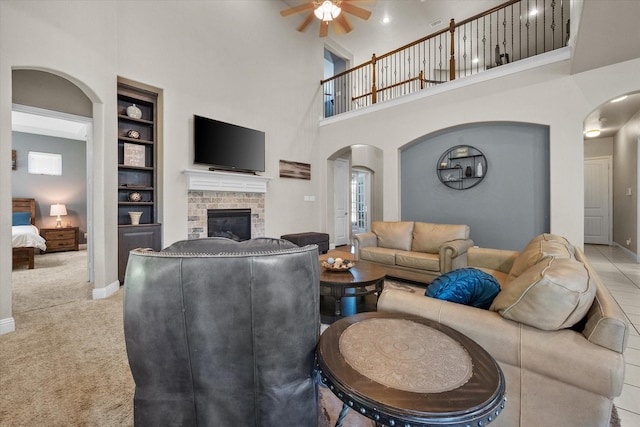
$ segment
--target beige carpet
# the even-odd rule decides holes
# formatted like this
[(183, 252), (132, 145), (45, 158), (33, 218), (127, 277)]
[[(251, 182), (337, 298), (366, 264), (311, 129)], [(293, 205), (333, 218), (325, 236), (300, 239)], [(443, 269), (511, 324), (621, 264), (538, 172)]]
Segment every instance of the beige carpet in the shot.
[[(86, 251), (38, 255), (35, 259), (35, 269), (18, 268), (13, 271), (13, 309), (17, 328), (15, 332), (0, 336), (0, 388), (2, 395), (0, 402), (0, 427), (36, 426), (133, 426), (132, 402), (134, 387), (127, 360), (123, 333), (122, 288), (112, 297), (102, 300), (91, 300), (92, 285), (86, 282)], [(334, 425), (342, 405), (327, 389), (320, 388), (320, 427)], [(345, 427), (371, 427), (374, 423), (351, 410), (345, 421)]]

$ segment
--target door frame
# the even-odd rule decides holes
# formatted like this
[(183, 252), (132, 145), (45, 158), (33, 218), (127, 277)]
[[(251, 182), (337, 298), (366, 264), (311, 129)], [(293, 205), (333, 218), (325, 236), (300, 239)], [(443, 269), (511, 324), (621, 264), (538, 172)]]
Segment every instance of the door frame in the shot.
[(88, 282), (94, 283), (94, 249), (93, 245), (94, 227), (93, 209), (94, 189), (94, 182), (92, 169), (94, 153), (93, 138), (93, 118), (63, 112), (25, 105), (12, 103), (12, 111), (21, 112), (44, 117), (48, 117), (83, 124), (86, 128), (86, 135), (84, 139), (86, 146), (86, 168), (87, 172), (86, 177), (87, 193), (86, 197), (87, 205), (86, 209), (87, 233), (87, 278)]

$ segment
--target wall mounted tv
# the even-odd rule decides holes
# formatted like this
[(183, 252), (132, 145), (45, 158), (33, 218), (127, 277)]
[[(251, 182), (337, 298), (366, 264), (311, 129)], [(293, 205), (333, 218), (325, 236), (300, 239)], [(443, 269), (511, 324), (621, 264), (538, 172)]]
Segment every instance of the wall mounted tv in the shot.
[(210, 170), (224, 170), (246, 172), (265, 172), (265, 133), (263, 132), (223, 122), (196, 115), (194, 115), (194, 146), (195, 150), (194, 163), (210, 165)]

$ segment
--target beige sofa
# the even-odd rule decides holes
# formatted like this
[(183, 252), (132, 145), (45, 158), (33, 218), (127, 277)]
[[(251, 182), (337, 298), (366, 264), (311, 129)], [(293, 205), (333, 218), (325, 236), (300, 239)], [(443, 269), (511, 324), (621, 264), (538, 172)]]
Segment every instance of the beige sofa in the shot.
[(466, 266), (467, 261), (466, 257), (467, 249), (473, 246), (473, 241), (469, 239), (469, 225), (439, 224), (408, 221), (391, 222), (387, 221), (372, 222), (372, 232), (358, 234), (354, 236), (354, 248), (356, 260), (365, 260), (383, 266), (389, 276), (428, 284), (436, 277), (448, 271)]
[(505, 374), (507, 402), (504, 410), (491, 425), (496, 427), (533, 426), (608, 426), (614, 398), (621, 394), (624, 379), (625, 363), (623, 353), (628, 340), (629, 326), (621, 309), (593, 269), (583, 253), (561, 237), (545, 234), (533, 239), (521, 253), (472, 247), (468, 252), (468, 264), (492, 274), (501, 283), (501, 290), (494, 300), (490, 311), (426, 297), (422, 289), (408, 286), (386, 286), (378, 301), (378, 311), (409, 313), (438, 321), (462, 332), (484, 347), (498, 362)]

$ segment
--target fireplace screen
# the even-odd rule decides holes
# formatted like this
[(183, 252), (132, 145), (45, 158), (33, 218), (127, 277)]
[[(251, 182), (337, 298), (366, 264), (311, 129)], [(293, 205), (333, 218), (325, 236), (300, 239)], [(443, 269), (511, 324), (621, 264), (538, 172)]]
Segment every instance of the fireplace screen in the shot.
[(208, 221), (208, 237), (223, 237), (238, 241), (250, 240), (251, 236), (251, 209), (216, 209), (207, 211)]

